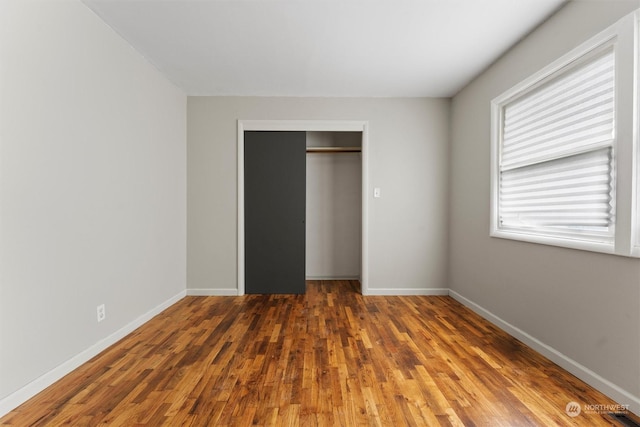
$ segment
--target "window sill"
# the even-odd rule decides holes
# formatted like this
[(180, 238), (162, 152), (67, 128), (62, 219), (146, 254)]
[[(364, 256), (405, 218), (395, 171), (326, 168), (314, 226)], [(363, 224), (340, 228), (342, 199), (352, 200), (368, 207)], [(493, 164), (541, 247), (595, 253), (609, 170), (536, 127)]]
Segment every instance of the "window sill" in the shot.
[(614, 255), (640, 257), (640, 246), (636, 254), (617, 253), (613, 242), (589, 240), (583, 240), (574, 238), (540, 235), (523, 232), (500, 230), (492, 230), (490, 234), (491, 237), (525, 242), (580, 250)]

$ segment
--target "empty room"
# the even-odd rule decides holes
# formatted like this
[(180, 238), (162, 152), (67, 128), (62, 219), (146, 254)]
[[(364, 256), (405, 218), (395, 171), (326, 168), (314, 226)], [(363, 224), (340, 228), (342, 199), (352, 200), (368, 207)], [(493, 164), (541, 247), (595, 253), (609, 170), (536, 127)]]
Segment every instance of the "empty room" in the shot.
[(639, 426), (640, 416), (640, 0), (1, 0), (0, 13), (0, 425), (17, 426), (267, 426), (576, 426)]

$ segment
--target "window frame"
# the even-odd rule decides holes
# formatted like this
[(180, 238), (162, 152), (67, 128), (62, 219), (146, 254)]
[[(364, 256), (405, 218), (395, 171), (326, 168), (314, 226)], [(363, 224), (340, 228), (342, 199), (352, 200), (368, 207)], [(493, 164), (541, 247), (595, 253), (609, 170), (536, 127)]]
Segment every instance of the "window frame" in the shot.
[[(638, 35), (639, 13), (635, 11), (570, 51), (555, 61), (506, 91), (491, 101), (490, 230), (490, 237), (507, 239), (618, 255), (640, 257), (640, 210), (637, 193), (640, 188), (640, 180), (636, 165), (640, 162), (636, 141), (640, 130), (638, 126), (638, 47), (640, 43)], [(612, 173), (612, 195), (614, 199), (613, 238), (600, 238), (568, 233), (560, 235), (529, 230), (502, 229), (500, 222), (500, 168), (504, 107), (515, 100), (530, 93), (538, 87), (573, 70), (595, 55), (609, 48), (613, 48), (615, 61), (614, 137), (612, 143), (613, 168)]]
[(640, 137), (640, 9), (634, 12), (634, 32), (633, 36), (635, 44), (634, 53), (634, 59), (633, 80), (634, 84), (633, 97), (633, 137), (634, 143), (632, 149), (632, 157), (633, 159), (632, 172), (633, 179), (632, 184), (632, 193), (633, 197), (632, 201), (631, 214), (632, 218), (631, 225), (631, 237), (630, 254), (631, 256), (640, 258), (640, 165), (640, 150), (638, 141)]

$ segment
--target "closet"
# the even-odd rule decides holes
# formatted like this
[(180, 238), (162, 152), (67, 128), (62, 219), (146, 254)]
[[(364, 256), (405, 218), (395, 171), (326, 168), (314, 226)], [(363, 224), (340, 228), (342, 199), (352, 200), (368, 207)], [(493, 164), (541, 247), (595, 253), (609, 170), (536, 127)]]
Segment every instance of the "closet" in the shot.
[(361, 264), (361, 219), (362, 191), (361, 132), (307, 132), (306, 137), (307, 151), (306, 160), (306, 279), (359, 279)]
[(356, 279), (360, 277), (361, 254), (361, 196), (362, 190), (361, 132), (324, 132), (246, 131), (244, 135), (244, 159), (245, 285), (246, 293), (304, 293), (306, 279)]

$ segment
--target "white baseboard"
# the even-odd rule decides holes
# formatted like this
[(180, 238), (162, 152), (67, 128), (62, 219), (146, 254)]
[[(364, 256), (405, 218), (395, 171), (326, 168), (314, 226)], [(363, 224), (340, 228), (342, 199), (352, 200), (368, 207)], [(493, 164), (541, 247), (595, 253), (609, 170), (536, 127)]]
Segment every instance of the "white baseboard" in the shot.
[[(403, 296), (418, 295), (449, 295), (449, 290), (446, 288), (403, 288), (399, 289), (383, 288), (377, 288), (375, 289), (369, 289), (366, 295), (394, 296), (405, 295)], [(229, 288), (227, 289), (187, 289), (186, 292), (188, 296), (238, 296), (238, 290), (234, 288)], [(325, 279), (328, 280), (359, 280), (357, 279)], [(309, 280), (324, 280), (322, 279), (306, 279)]]
[(234, 288), (217, 289), (191, 288), (193, 289), (187, 289), (186, 292), (187, 296), (239, 296), (238, 289)]
[[(640, 397), (636, 396), (604, 378), (579, 363), (499, 317), (453, 290), (449, 290), (449, 295), (470, 309), (511, 335), (524, 343), (566, 370), (604, 394), (608, 396), (621, 405), (629, 405), (629, 410), (635, 414), (640, 414)], [(588, 402), (597, 404), (600, 402)]]
[(411, 296), (415, 295), (426, 296), (445, 296), (449, 295), (449, 288), (368, 288), (366, 295), (375, 296)]
[(5, 415), (60, 379), (97, 355), (126, 336), (164, 310), (185, 297), (186, 293), (184, 290), (150, 310), (115, 332), (48, 372), (39, 377), (15, 392), (0, 400), (0, 417)]
[(325, 280), (360, 280), (360, 276), (308, 276), (304, 279), (309, 280), (316, 280), (320, 281)]

